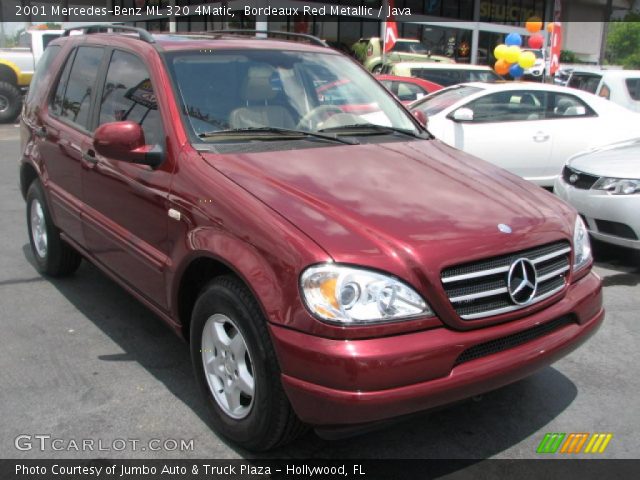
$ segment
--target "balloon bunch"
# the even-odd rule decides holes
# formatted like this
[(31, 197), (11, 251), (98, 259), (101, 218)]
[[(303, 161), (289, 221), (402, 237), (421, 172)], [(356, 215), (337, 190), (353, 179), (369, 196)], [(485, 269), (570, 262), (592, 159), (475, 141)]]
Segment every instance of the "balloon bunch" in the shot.
[[(524, 74), (526, 69), (533, 67), (536, 62), (536, 57), (534, 53), (530, 51), (523, 51), (521, 48), (523, 44), (523, 39), (521, 35), (517, 33), (511, 33), (505, 37), (505, 43), (497, 46), (494, 50), (494, 55), (497, 60), (494, 66), (495, 71), (499, 74), (504, 75), (509, 74), (515, 79), (521, 78)], [(525, 25), (528, 32), (532, 34), (528, 39), (528, 46), (533, 49), (539, 49), (543, 47), (544, 43), (544, 37), (539, 33), (542, 28), (542, 22), (536, 19), (530, 19)]]

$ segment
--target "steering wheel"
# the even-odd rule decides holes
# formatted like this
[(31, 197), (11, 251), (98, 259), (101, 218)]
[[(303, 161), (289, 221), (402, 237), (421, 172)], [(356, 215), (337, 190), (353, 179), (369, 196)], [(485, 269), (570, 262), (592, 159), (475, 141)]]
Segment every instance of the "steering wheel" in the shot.
[(344, 112), (339, 107), (331, 105), (321, 105), (307, 112), (299, 121), (297, 127), (300, 128), (306, 128), (309, 130), (315, 130), (322, 123), (335, 114), (340, 114)]

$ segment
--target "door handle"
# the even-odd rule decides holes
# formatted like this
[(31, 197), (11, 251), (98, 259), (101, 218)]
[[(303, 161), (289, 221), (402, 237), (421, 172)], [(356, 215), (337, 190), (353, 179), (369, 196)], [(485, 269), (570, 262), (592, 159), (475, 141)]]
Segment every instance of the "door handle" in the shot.
[(549, 134), (546, 134), (542, 132), (538, 132), (533, 136), (533, 140), (538, 143), (541, 143), (546, 141), (549, 140), (550, 136)]
[(89, 164), (95, 165), (98, 161), (94, 151), (93, 150), (89, 150), (87, 151), (82, 153), (82, 157), (83, 161)]

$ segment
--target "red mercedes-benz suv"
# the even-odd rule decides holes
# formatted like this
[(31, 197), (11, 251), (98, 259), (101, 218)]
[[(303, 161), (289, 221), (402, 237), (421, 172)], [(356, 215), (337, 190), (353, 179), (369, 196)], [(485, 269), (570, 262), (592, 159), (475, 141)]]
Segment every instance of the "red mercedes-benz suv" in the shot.
[[(51, 42), (38, 67), (22, 114), (21, 188), (27, 203), (27, 223), (33, 255), (41, 272), (53, 276), (73, 273), (83, 257), (96, 265), (157, 314), (189, 342), (196, 378), (210, 406), (214, 429), (248, 449), (268, 449), (291, 440), (308, 425), (323, 430), (353, 428), (452, 402), (514, 382), (568, 353), (592, 334), (603, 320), (601, 281), (591, 270), (592, 260), (587, 231), (576, 211), (547, 192), (500, 169), (439, 142), (382, 86), (355, 62), (311, 38), (307, 43), (226, 33), (194, 35), (154, 35), (136, 28), (94, 26)], [(345, 80), (349, 87), (330, 93), (322, 86)], [(365, 95), (368, 109), (353, 108)]]

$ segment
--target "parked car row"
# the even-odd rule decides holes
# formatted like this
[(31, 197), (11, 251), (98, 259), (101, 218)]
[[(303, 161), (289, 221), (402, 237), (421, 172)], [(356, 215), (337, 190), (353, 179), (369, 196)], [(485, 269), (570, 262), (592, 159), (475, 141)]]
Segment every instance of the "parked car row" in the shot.
[(552, 188), (566, 161), (569, 157), (587, 149), (640, 136), (638, 115), (604, 99), (576, 89), (536, 83), (469, 83), (446, 88), (413, 103), (409, 108), (422, 111), (429, 118), (429, 129), (438, 138), (448, 144), (499, 166), (543, 187)]

